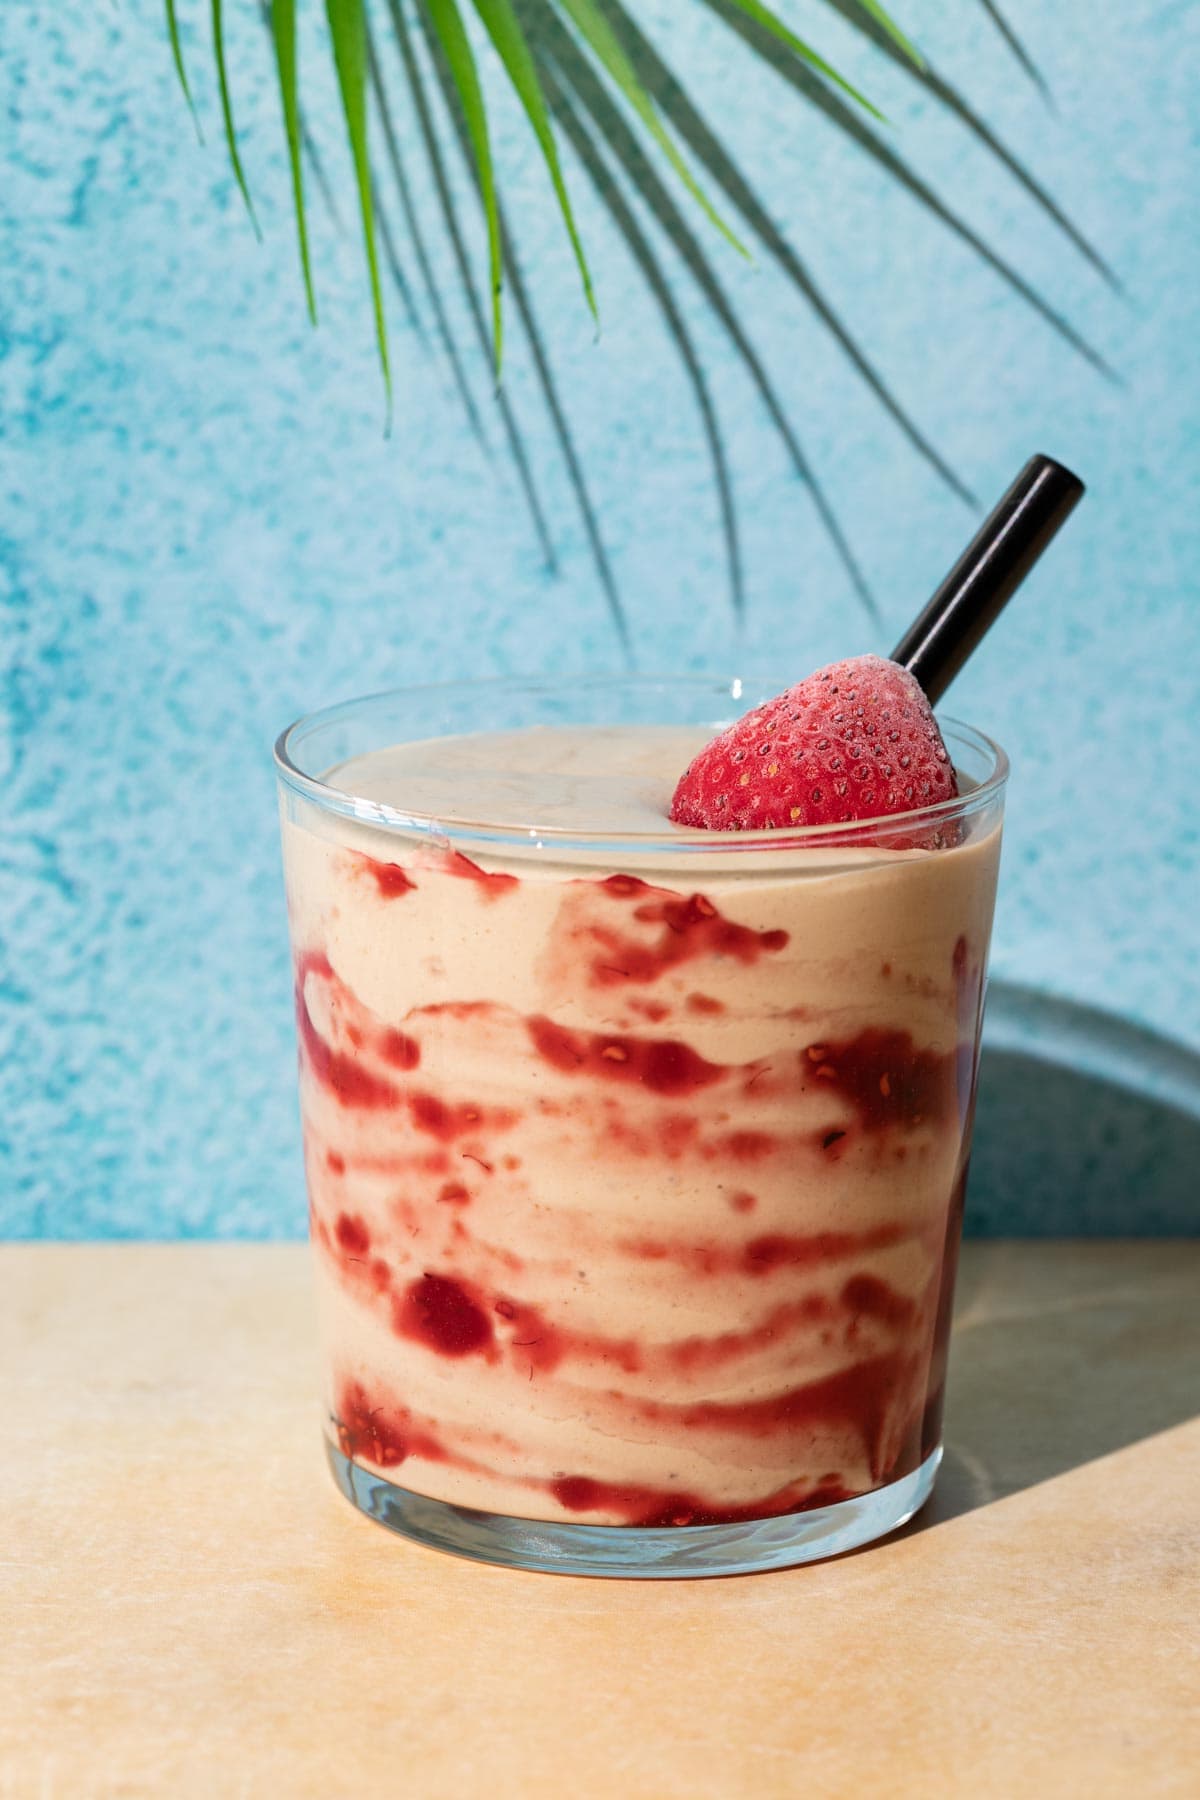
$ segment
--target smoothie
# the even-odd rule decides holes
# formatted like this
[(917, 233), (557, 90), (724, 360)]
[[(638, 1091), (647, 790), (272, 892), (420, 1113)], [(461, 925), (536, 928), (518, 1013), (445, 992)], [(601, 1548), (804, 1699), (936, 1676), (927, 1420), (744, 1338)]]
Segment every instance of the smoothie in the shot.
[(909, 1476), (938, 1448), (947, 1333), (969, 1145), (984, 972), (999, 854), (999, 805), (981, 809), (936, 842), (816, 838), (803, 848), (731, 850), (666, 822), (675, 780), (709, 734), (701, 728), (597, 725), (442, 738), (374, 751), (324, 772), (329, 787), (396, 811), (384, 821), (344, 816), (292, 792), (284, 805), (285, 867), (294, 956), (305, 1153), (326, 1368), (328, 1433), (346, 1459), (409, 1491), (496, 1515), (588, 1525), (679, 1527), (747, 1521), (826, 1506)]

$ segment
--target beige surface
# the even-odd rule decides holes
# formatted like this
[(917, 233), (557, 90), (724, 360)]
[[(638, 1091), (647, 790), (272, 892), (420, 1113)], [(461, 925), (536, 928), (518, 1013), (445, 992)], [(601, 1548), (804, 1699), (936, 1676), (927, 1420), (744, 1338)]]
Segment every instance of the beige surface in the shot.
[(105, 1795), (649, 1796), (1005, 1795), (1200, 1795), (1200, 1245), (977, 1245), (967, 1253), (951, 1381), (950, 1456), (941, 1492), (920, 1527), (850, 1558), (781, 1574), (705, 1583), (603, 1583), (505, 1573), (420, 1550), (358, 1517), (332, 1488), (318, 1451), (305, 1253), (294, 1247), (0, 1247), (0, 1395), (6, 1434), (0, 1473), (0, 1797)]

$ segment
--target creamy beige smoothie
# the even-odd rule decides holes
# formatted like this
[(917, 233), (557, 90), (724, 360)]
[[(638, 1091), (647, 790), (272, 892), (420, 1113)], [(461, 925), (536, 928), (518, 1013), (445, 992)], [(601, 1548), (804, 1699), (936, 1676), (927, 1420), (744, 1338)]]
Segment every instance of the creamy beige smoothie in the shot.
[[(326, 773), (332, 787), (445, 825), (443, 837), (337, 816), (293, 793), (284, 804), (285, 867), (295, 961), (305, 1152), (328, 1383), (329, 1432), (346, 1458), (408, 1490), (490, 1513), (589, 1525), (682, 1526), (760, 1519), (857, 1496), (914, 1472), (939, 1443), (946, 1340), (969, 1142), (982, 986), (1000, 846), (995, 815), (967, 818), (944, 848), (809, 847), (735, 854), (666, 823), (673, 782), (710, 733), (692, 728), (592, 726), (443, 739), (378, 751)], [(612, 834), (613, 847), (556, 849), (560, 831)], [(476, 825), (508, 830), (502, 852), (481, 847)]]

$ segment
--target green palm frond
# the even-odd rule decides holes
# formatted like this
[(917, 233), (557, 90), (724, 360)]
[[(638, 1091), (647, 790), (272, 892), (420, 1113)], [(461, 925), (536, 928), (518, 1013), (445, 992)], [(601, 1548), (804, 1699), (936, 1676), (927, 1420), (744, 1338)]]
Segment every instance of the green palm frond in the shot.
[(706, 373), (685, 319), (656, 251), (614, 180), (595, 128), (590, 129), (564, 89), (548, 76), (555, 115), (596, 190), (598, 197), (610, 210), (654, 298), (680, 356), (694, 394), (713, 469), (734, 610), (741, 617), (746, 609), (741, 542), (728, 457)]
[[(877, 607), (834, 510), (788, 416), (769, 371), (754, 346), (706, 250), (677, 201), (582, 54), (552, 16), (550, 7), (543, 5), (541, 42), (556, 72), (554, 92), (565, 95), (562, 122), (583, 160), (585, 150), (575, 137), (585, 119), (595, 142), (605, 144), (633, 193), (642, 202), (724, 332), (786, 452), (794, 473), (809, 491), (819, 522), (857, 597), (874, 620)], [(612, 178), (597, 181), (598, 192), (623, 233), (626, 210), (619, 186)], [(741, 578), (734, 564), (735, 546), (727, 541), (734, 608), (740, 610)], [(724, 512), (724, 496), (718, 481), (718, 495)], [(681, 345), (680, 354), (687, 369), (688, 357)], [(595, 159), (585, 163), (591, 174)], [(572, 108), (579, 118), (573, 125)]]
[(344, 115), (356, 179), (378, 347), (390, 419), (392, 388), (387, 334), (377, 256), (372, 181), (367, 138), (366, 96), (366, 24), (362, 0), (326, 0), (326, 10)]
[[(531, 294), (524, 279), (511, 234), (503, 234), (506, 269), (518, 316), (522, 325), (553, 436), (571, 486), (596, 573), (619, 644), (631, 662), (632, 650), (628, 621), (601, 532), (598, 515), (562, 397), (547, 354)], [(460, 148), (471, 172), (475, 174), (461, 108), (446, 62), (434, 54), (435, 75)], [(473, 291), (461, 244), (453, 202), (443, 182), (441, 191), (449, 231), (458, 248), (468, 294)], [(531, 475), (525, 489), (536, 522), (541, 516)], [(426, 139), (433, 165), (438, 158), (434, 137)], [(394, 19), (400, 20), (399, 0), (389, 0)], [(497, 395), (502, 406), (508, 407), (502, 390)], [(414, 84), (414, 99), (420, 90), (419, 77)]]
[(475, 8), (485, 24), (533, 130), (546, 165), (577, 262), (589, 310), (595, 319), (597, 311), (591, 275), (579, 235), (564, 179), (538, 70), (525, 35), (510, 0), (474, 0)]
[(890, 15), (877, 0), (857, 0), (857, 4), (878, 24), (892, 41), (911, 62), (919, 69), (924, 68), (924, 60), (920, 52), (903, 32)]
[[(485, 212), (491, 287), (494, 354), (498, 373), (502, 364), (503, 325), (501, 299), (503, 270), (497, 182), (492, 155), (485, 90), (458, 0), (418, 0), (442, 47), (470, 138)], [(656, 101), (633, 64), (603, 0), (553, 0), (598, 70), (605, 75), (685, 188), (720, 233), (743, 255), (749, 254), (736, 233), (712, 204), (664, 121)], [(580, 274), (587, 306), (597, 315), (593, 283), (563, 171), (535, 55), (513, 0), (471, 0), (471, 6), (493, 45), (539, 147)], [(390, 400), (390, 367), (377, 261), (367, 139), (366, 92), (366, 0), (326, 0), (326, 13), (359, 198), (379, 353)], [(310, 317), (317, 319), (305, 205), (296, 41), (296, 0), (267, 0), (291, 172), (301, 267)], [(768, 31), (796, 57), (874, 117), (881, 116), (871, 102), (762, 0), (732, 0), (742, 13)], [(257, 232), (258, 224), (239, 148), (225, 49), (223, 0), (210, 0), (214, 53), (225, 138), (234, 176)], [(177, 76), (190, 109), (195, 112), (179, 31), (178, 0), (165, 0), (168, 35)], [(916, 63), (919, 55), (876, 0), (854, 0)]]
[[(504, 346), (503, 291), (525, 345), (532, 377), (518, 397), (496, 384), (494, 418), (548, 568), (558, 567), (549, 518), (520, 410), (531, 403), (545, 407), (549, 445), (565, 471), (601, 592), (620, 642), (631, 656), (631, 635), (590, 483), (537, 315), (535, 283), (524, 275), (493, 149), (489, 108), (498, 80), (510, 88), (533, 139), (593, 316), (597, 300), (569, 183), (580, 179), (628, 253), (655, 306), (696, 404), (712, 470), (713, 523), (723, 537), (733, 605), (742, 612), (745, 593), (734, 471), (722, 438), (715, 391), (679, 296), (679, 276), (694, 289), (764, 409), (854, 594), (879, 625), (879, 612), (839, 517), (714, 259), (722, 249), (707, 227), (744, 254), (743, 232), (775, 265), (914, 453), (960, 498), (971, 501), (969, 485), (936, 448), (816, 280), (768, 203), (761, 171), (742, 167), (642, 23), (632, 0), (312, 0), (326, 22), (352, 166), (389, 421), (393, 396), (383, 282), (388, 281), (416, 340), (439, 345), (478, 452), (491, 457), (490, 437), (445, 295), (427, 213), (430, 205), (466, 309), (467, 330), (498, 375)], [(690, 0), (736, 37), (740, 51), (775, 70), (797, 102), (813, 108), (971, 253), (1061, 341), (1105, 375), (1112, 371), (1058, 310), (904, 160), (871, 101), (786, 21), (791, 0)], [(967, 132), (1109, 285), (1120, 286), (1109, 265), (1028, 168), (918, 51), (879, 0), (823, 0), (828, 8)], [(305, 177), (340, 231), (338, 198), (305, 118), (297, 41), (304, 11), (294, 0), (242, 0), (262, 16), (271, 37), (287, 150), (304, 292), (315, 323), (316, 306)], [(234, 178), (258, 230), (236, 131), (221, 0), (208, 0), (221, 116)], [(183, 49), (200, 0), (163, 0), (171, 58), (189, 110), (197, 117)], [(1015, 57), (1048, 96), (1037, 67), (993, 0), (977, 1)], [(475, 263), (479, 223), (486, 248), (486, 289)], [(467, 201), (448, 170), (451, 154), (468, 178)], [(396, 92), (408, 98), (407, 122), (396, 112)]]
[(165, 0), (165, 10), (168, 36), (177, 77), (198, 135), (203, 142), (199, 120), (186, 70), (175, 0)]
[(455, 0), (422, 0), (424, 9), (439, 42), (458, 95), (471, 146), (486, 219), (488, 243), (494, 353), (497, 376), (502, 366), (503, 332), (501, 297), (503, 270), (499, 215), (486, 106), (471, 46)]
[(229, 83), (225, 50), (223, 16), (223, 0), (211, 0), (211, 19), (214, 51), (225, 137), (233, 173), (256, 234), (261, 238), (261, 233), (240, 156)]
[(453, 382), (463, 406), (472, 436), (487, 454), (488, 445), (483, 422), (452, 332), (446, 307), (430, 256), (390, 105), (380, 58), (369, 34), (368, 39), (369, 71), (377, 115), (382, 129), (386, 164), (398, 197), (407, 235), (417, 264), (423, 292), (431, 310), (438, 339), (449, 363)]
[(654, 100), (643, 84), (605, 13), (594, 0), (560, 0), (561, 7), (632, 108), (689, 192), (716, 227), (735, 249), (748, 256), (748, 251), (710, 202), (663, 124)]
[(296, 0), (270, 0), (269, 18), (276, 59), (276, 65), (289, 155), (301, 264), (309, 315), (313, 325), (317, 323), (317, 310), (311, 270), (303, 179), (303, 144), (299, 109), (296, 28)]
[(771, 8), (756, 0), (730, 0), (733, 6), (780, 41), (796, 56), (835, 86), (840, 88), (872, 116), (882, 121), (884, 117), (873, 104), (810, 46), (796, 35)]

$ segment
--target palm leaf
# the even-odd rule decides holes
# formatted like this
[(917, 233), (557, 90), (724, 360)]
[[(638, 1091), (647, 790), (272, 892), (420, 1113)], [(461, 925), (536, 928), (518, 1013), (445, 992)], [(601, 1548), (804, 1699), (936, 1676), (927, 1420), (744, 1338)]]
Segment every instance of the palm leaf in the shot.
[(673, 128), (744, 218), (797, 291), (801, 293), (847, 357), (862, 380), (893, 419), (910, 444), (966, 504), (977, 504), (974, 494), (919, 427), (849, 329), (763, 203), (750, 180), (684, 90), (675, 75), (618, 0), (608, 0), (614, 11), (620, 13), (624, 35), (633, 48), (641, 80), (651, 84)]
[(1018, 157), (997, 136), (963, 95), (924, 61), (913, 67), (888, 33), (872, 16), (864, 18), (862, 0), (827, 0), (834, 10), (906, 71), (962, 125), (998, 161), (1113, 291), (1123, 292), (1121, 280), (1103, 256)]
[[(558, 75), (574, 94), (578, 112), (592, 123), (595, 139), (608, 147), (635, 193), (676, 252), (728, 339), (757, 393), (799, 479), (808, 487), (819, 519), (854, 590), (873, 620), (879, 622), (878, 606), (831, 503), (784, 410), (769, 373), (747, 335), (732, 302), (683, 212), (589, 63), (548, 6), (543, 6), (540, 17), (539, 47), (544, 43), (558, 72), (544, 72), (547, 88), (564, 109), (556, 113), (586, 165), (584, 149), (574, 136), (580, 126), (564, 97)], [(619, 228), (623, 230), (626, 211), (611, 182), (606, 182), (601, 195)], [(735, 611), (740, 610), (737, 584), (732, 588)]]
[(387, 337), (376, 246), (371, 173), (367, 139), (366, 98), (366, 29), (362, 0), (325, 0), (339, 86), (356, 179), (379, 357), (384, 379), (389, 427), (392, 403), (392, 386)]
[(510, 0), (473, 0), (476, 11), (484, 23), (523, 107), (543, 155), (577, 262), (588, 306), (595, 319), (597, 311), (591, 275), (578, 232), (563, 176), (538, 72), (526, 38)]
[(519, 263), (510, 242), (506, 249), (506, 264), (517, 309), (521, 319), (554, 435), (564, 462), (608, 612), (621, 650), (631, 667), (634, 660), (630, 628), (587, 481), (587, 477), (545, 347), (531, 297), (526, 288)]
[(196, 129), (198, 138), (204, 141), (186, 70), (178, 22), (175, 0), (165, 0), (165, 9), (169, 40), (174, 64), (178, 79)]
[(502, 300), (503, 263), (498, 206), (485, 102), (472, 50), (455, 0), (422, 0), (443, 52), (462, 107), (463, 118), (472, 149), (487, 226), (492, 306), (494, 363), (498, 377), (502, 363), (503, 337)]
[[(475, 333), (486, 362), (490, 349), (487, 324), (476, 290), (468, 251), (459, 224), (455, 201), (414, 44), (399, 0), (386, 0), (399, 60), (408, 88), (435, 193)], [(495, 399), (519, 481), (547, 567), (556, 571), (559, 565), (546, 514), (512, 404), (503, 386), (496, 388)]]
[(593, 0), (560, 0), (561, 7), (661, 149), (689, 192), (722, 235), (743, 255), (749, 257), (749, 252), (711, 204), (663, 124), (653, 102), (607, 18)]
[(657, 255), (612, 176), (600, 148), (595, 129), (589, 130), (563, 91), (555, 86), (552, 90), (559, 121), (597, 192), (624, 238), (647, 283), (680, 356), (698, 406), (702, 429), (708, 444), (724, 540), (734, 612), (740, 620), (745, 614), (745, 593), (739, 528), (727, 453), (710, 387), (695, 343)]
[(240, 157), (228, 78), (224, 41), (223, 20), (223, 0), (211, 0), (211, 15), (215, 57), (225, 137), (233, 173), (257, 236), (261, 239), (261, 233)]
[(377, 113), (383, 133), (386, 157), (427, 299), (433, 314), (435, 326), (450, 366), (452, 378), (464, 408), (472, 434), (486, 454), (490, 455), (490, 449), (474, 395), (468, 382), (439, 286), (429, 256), (402, 155), (398, 135), (392, 120), (382, 69), (371, 36), (368, 31), (368, 55), (371, 84)]
[[(700, 185), (702, 181), (760, 241), (921, 456), (965, 499), (968, 486), (926, 438), (842, 320), (768, 209), (758, 170), (742, 169), (648, 37), (630, 0), (385, 0), (424, 145), (432, 186), (485, 363), (502, 355), (502, 282), (512, 297), (550, 420), (549, 442), (569, 479), (617, 635), (632, 658), (630, 630), (568, 414), (507, 222), (492, 155), (483, 64), (476, 63), (473, 9), (533, 133), (594, 314), (592, 282), (559, 155), (560, 142), (570, 145), (656, 304), (691, 385), (708, 445), (734, 603), (740, 612), (744, 590), (734, 485), (706, 367), (659, 251), (663, 243), (679, 257), (780, 437), (855, 590), (876, 618), (875, 603), (816, 470), (806, 458), (767, 366), (757, 352), (691, 221), (687, 195), (730, 243), (745, 249)], [(377, 248), (419, 336), (421, 327), (405, 268), (411, 246), (471, 429), (488, 455), (487, 436), (462, 366), (401, 153), (409, 138), (393, 126), (386, 87), (370, 44), (366, 0), (325, 0), (346, 131), (351, 150), (390, 422), (392, 388)], [(882, 115), (779, 15), (782, 0), (700, 0), (815, 107), (1097, 367), (1106, 366), (1063, 317), (871, 130), (864, 114)], [(934, 73), (878, 0), (824, 0), (846, 23), (913, 78), (986, 148), (1113, 286), (1117, 278), (1023, 164), (984, 125), (962, 96)], [(258, 0), (272, 37), (289, 159), (305, 294), (316, 317), (305, 199), (305, 176), (337, 220), (337, 206), (304, 118), (299, 83), (296, 0)], [(492, 307), (491, 336), (455, 194), (446, 177), (423, 85), (430, 63), (486, 224)], [(507, 393), (496, 388), (497, 416), (549, 567), (556, 564), (533, 464)], [(224, 133), (237, 183), (253, 221), (254, 212), (238, 149), (224, 46), (222, 0), (210, 0)], [(164, 0), (174, 70), (195, 119), (174, 0)], [(368, 142), (368, 77), (383, 136), (381, 165), (373, 168)], [(997, 0), (978, 0), (1028, 68), (1034, 69), (1003, 20)], [(429, 61), (416, 56), (404, 13), (416, 11)], [(409, 241), (402, 245), (388, 222), (388, 207), (397, 197)]]
[[(629, 627), (580, 458), (534, 310), (512, 242), (502, 231), (505, 262), (517, 311), (525, 333), (557, 446), (563, 460), (588, 542), (589, 549), (614, 629), (626, 660), (633, 665), (633, 651)], [(437, 55), (435, 46), (434, 65), (444, 101), (456, 131), (459, 146), (472, 177), (478, 184), (478, 172), (471, 155), (470, 144), (457, 95), (444, 58)], [(389, 0), (395, 22), (400, 18), (399, 0)], [(502, 388), (497, 397), (502, 409), (506, 399)], [(448, 226), (453, 216), (452, 204), (446, 215)]]
[(974, 252), (1009, 288), (1034, 310), (1059, 337), (1109, 380), (1115, 373), (1100, 353), (1007, 261), (963, 219), (852, 108), (791, 59), (782, 59), (773, 40), (763, 29), (745, 16), (739, 0), (705, 0), (743, 41), (854, 142), (951, 233)]
[(893, 42), (918, 69), (923, 69), (925, 65), (923, 56), (877, 0), (857, 0), (857, 4), (879, 25)]
[(310, 262), (303, 181), (302, 134), (298, 96), (296, 25), (296, 0), (270, 0), (270, 25), (275, 52), (280, 93), (290, 162), (299, 249), (309, 316), (313, 324), (317, 324), (317, 311)]
[(844, 78), (815, 50), (790, 30), (777, 14), (759, 0), (730, 0), (731, 4), (781, 42), (798, 57), (826, 79), (841, 89), (875, 118), (883, 122), (883, 116), (873, 104)]

